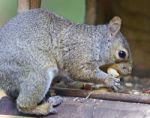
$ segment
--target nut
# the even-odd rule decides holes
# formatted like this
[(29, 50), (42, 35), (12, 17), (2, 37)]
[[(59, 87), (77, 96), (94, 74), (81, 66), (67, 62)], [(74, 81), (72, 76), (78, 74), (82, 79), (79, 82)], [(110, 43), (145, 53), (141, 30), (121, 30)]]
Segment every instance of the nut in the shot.
[(107, 73), (112, 75), (112, 76), (116, 78), (119, 77), (119, 73), (117, 72), (118, 71), (112, 68), (108, 68), (107, 71)]

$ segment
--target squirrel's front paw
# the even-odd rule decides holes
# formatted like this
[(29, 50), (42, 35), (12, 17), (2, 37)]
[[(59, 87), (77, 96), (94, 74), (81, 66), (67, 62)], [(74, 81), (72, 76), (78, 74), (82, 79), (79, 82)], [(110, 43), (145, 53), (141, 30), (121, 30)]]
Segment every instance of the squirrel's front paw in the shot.
[(123, 88), (121, 85), (120, 78), (119, 78), (109, 77), (111, 78), (107, 78), (105, 81), (106, 86), (112, 88), (113, 90), (118, 92), (119, 90)]

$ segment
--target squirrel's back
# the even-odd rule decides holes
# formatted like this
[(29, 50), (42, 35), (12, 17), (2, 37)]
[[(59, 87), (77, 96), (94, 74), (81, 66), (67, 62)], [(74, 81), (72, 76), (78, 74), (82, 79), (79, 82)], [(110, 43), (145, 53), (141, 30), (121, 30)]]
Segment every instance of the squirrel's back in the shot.
[[(13, 18), (0, 29), (0, 74), (1, 78), (3, 78), (1, 81), (1, 85), (7, 81), (8, 81), (14, 84), (14, 86), (17, 86), (17, 83), (13, 82), (14, 80), (12, 79), (20, 78), (20, 76), (25, 76), (26, 72), (28, 72), (37, 68), (41, 62), (39, 61), (42, 61), (40, 57), (44, 58), (44, 55), (49, 55), (46, 53), (50, 53), (51, 48), (53, 41), (53, 40), (59, 33), (63, 29), (68, 27), (72, 23), (66, 20), (65, 20), (61, 17), (59, 17), (45, 10), (39, 9), (35, 9), (23, 13), (18, 15)], [(9, 80), (7, 79), (10, 78)]]
[[(0, 32), (0, 43), (4, 42), (11, 43), (16, 41), (20, 41), (20, 42), (29, 40), (30, 38), (30, 42), (32, 40), (38, 40), (42, 37), (44, 33), (50, 36), (52, 39), (56, 37), (55, 35), (59, 35), (57, 34), (63, 29), (67, 27), (72, 23), (67, 20), (52, 13), (46, 10), (40, 9), (34, 9), (26, 12), (24, 12), (18, 15), (13, 18), (7, 23), (5, 24)], [(43, 40), (39, 40), (41, 41), (45, 40), (44, 41), (48, 40), (44, 34)], [(30, 36), (32, 36), (36, 37), (34, 35), (37, 35), (36, 38), (31, 39), (33, 38)], [(31, 33), (32, 35), (30, 35)]]
[[(35, 53), (37, 49), (40, 49), (44, 51), (49, 51), (52, 45), (51, 44), (53, 43), (53, 39), (57, 39), (56, 38), (60, 31), (68, 27), (72, 23), (67, 20), (65, 20), (61, 17), (59, 17), (45, 10), (39, 9), (34, 9), (20, 14), (13, 18), (1, 28), (0, 33), (0, 50), (1, 54), (0, 56), (0, 60), (4, 58), (11, 59), (12, 57), (17, 58), (17, 57), (21, 59), (27, 58), (30, 59), (29, 55), (32, 55), (28, 53)], [(37, 56), (34, 54), (33, 54), (33, 55)]]

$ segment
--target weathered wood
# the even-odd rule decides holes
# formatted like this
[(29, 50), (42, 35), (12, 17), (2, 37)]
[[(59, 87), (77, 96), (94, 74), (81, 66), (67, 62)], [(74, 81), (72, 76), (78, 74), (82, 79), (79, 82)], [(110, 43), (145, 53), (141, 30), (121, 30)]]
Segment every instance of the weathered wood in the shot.
[(96, 0), (86, 0), (86, 8), (85, 21), (86, 24), (95, 24), (96, 20)]
[(30, 9), (40, 8), (41, 6), (41, 0), (30, 0)]
[(60, 88), (55, 88), (55, 91), (57, 95), (67, 96), (76, 97), (74, 96), (79, 97), (86, 97), (88, 96), (90, 98), (99, 99), (110, 100), (117, 101), (130, 102), (139, 103), (150, 104), (150, 96), (143, 95), (139, 95), (127, 94), (121, 93), (105, 92), (101, 92), (101, 93), (94, 91), (96, 92), (92, 91), (89, 91), (76, 89)]
[[(61, 105), (56, 108), (58, 112), (57, 114), (52, 114), (45, 116), (40, 116), (40, 118), (96, 118), (100, 117), (105, 118), (123, 118), (121, 117), (130, 118), (149, 118), (150, 116), (150, 105), (144, 104), (130, 103), (114, 101), (109, 101), (92, 99), (78, 98), (74, 98), (64, 97), (64, 101)], [(20, 117), (24, 115), (18, 113), (13, 101), (7, 97), (4, 97), (0, 103), (0, 114), (4, 116), (18, 116)], [(35, 118), (35, 116), (33, 117)]]
[(93, 24), (91, 25), (97, 24), (108, 23), (108, 22), (110, 19), (112, 15), (112, 0), (86, 0), (86, 6), (85, 19), (85, 23), (88, 24)]
[(96, 9), (97, 11), (96, 14), (97, 12), (96, 23), (95, 22), (96, 26), (98, 24), (104, 23), (108, 23), (109, 21), (112, 17), (111, 18), (112, 12), (112, 2), (115, 2), (112, 0), (97, 0), (97, 4), (96, 2), (97, 6), (97, 8)]
[(21, 116), (9, 115), (0, 115), (0, 118), (34, 118), (32, 117), (27, 117)]
[(21, 13), (29, 9), (29, 0), (18, 0), (18, 4), (17, 13)]
[(18, 0), (18, 4), (17, 13), (21, 13), (30, 9), (40, 8), (41, 4), (41, 0)]

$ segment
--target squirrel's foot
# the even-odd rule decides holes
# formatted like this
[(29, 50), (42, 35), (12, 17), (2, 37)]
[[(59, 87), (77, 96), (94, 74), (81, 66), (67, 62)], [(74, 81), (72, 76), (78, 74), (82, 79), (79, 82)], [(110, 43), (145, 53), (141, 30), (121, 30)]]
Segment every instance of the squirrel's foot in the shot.
[(48, 111), (50, 111), (48, 112), (54, 114), (57, 113), (57, 110), (54, 108), (53, 107), (60, 105), (63, 101), (62, 97), (58, 96), (52, 96), (51, 98), (50, 96), (47, 102), (49, 103), (49, 105), (53, 106), (51, 107), (50, 107)]
[(45, 102), (41, 104), (36, 106), (35, 108), (25, 107), (18, 107), (20, 106), (17, 107), (20, 112), (27, 114), (44, 115), (47, 115), (51, 113), (52, 114), (58, 113), (57, 112), (57, 110), (52, 106), (56, 106), (62, 103), (63, 101), (61, 97), (59, 96), (54, 96), (52, 97), (51, 97)]
[(60, 105), (63, 101), (63, 98), (59, 96), (51, 96), (53, 97), (49, 97), (48, 102), (54, 106)]

